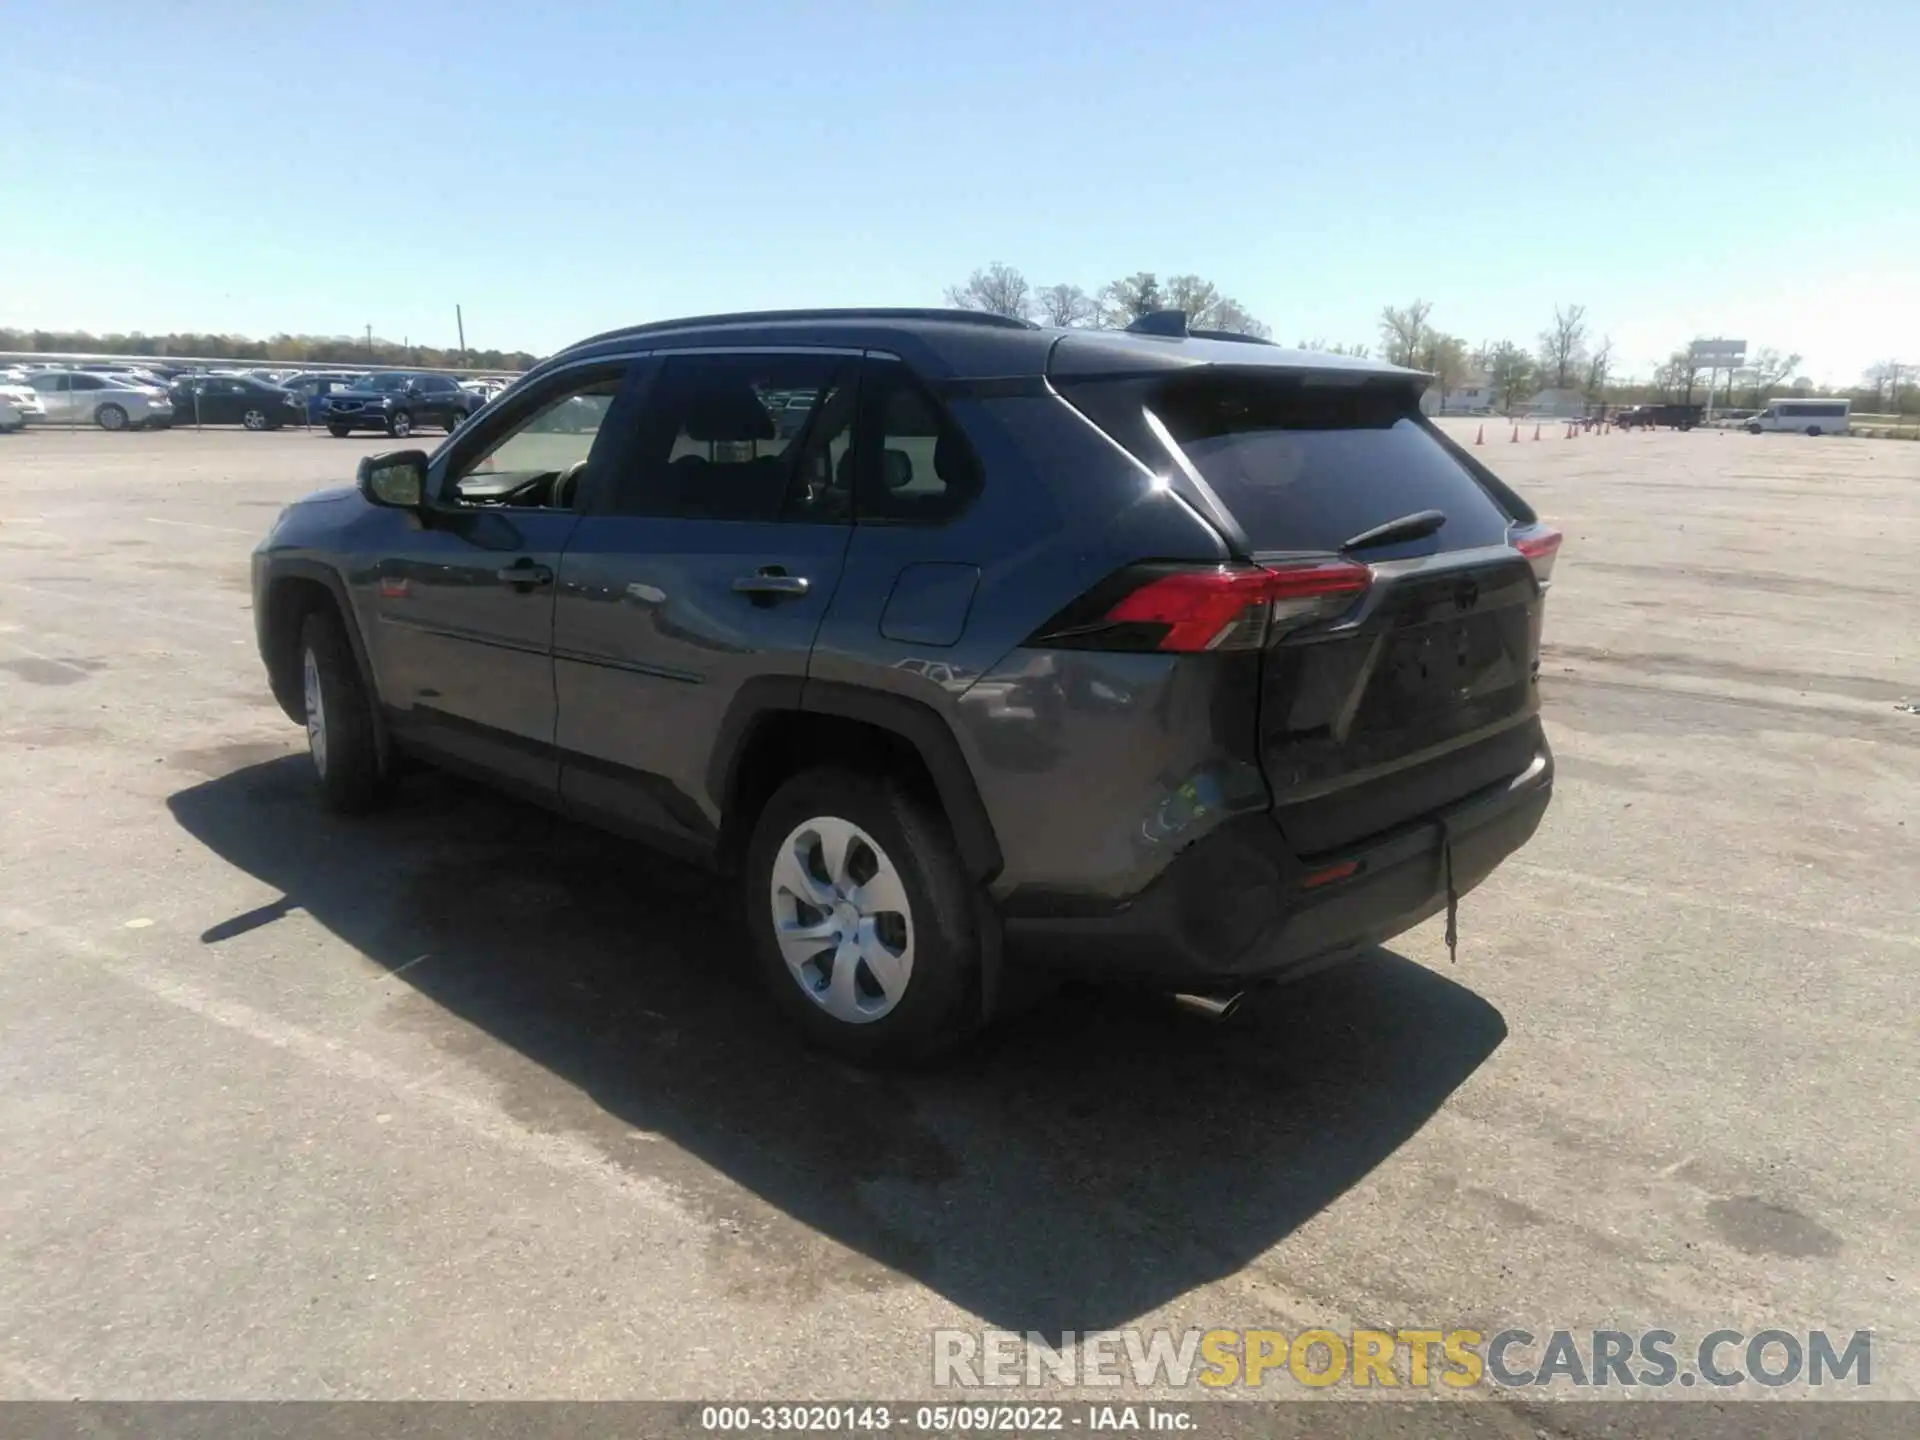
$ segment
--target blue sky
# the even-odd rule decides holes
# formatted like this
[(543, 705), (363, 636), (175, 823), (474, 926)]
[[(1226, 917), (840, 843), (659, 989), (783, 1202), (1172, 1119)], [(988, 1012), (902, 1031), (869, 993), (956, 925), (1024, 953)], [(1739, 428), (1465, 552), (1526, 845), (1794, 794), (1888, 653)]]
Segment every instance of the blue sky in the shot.
[(9, 0), (11, 38), (0, 60), (0, 323), (106, 329), (355, 332), (450, 345), (459, 301), (471, 343), (548, 350), (601, 327), (680, 313), (791, 304), (938, 304), (944, 287), (991, 259), (1090, 288), (1133, 269), (1205, 274), (1271, 324), (1280, 338), (1375, 341), (1380, 306), (1427, 297), (1435, 323), (1468, 338), (1533, 341), (1557, 302), (1580, 302), (1632, 373), (1699, 333), (1804, 353), (1808, 374), (1844, 382), (1881, 357), (1920, 363), (1920, 7), (1618, 0), (1607, 6), (1160, 4), (837, 0), (826, 4), (267, 0), (246, 4), (89, 0), (82, 24)]

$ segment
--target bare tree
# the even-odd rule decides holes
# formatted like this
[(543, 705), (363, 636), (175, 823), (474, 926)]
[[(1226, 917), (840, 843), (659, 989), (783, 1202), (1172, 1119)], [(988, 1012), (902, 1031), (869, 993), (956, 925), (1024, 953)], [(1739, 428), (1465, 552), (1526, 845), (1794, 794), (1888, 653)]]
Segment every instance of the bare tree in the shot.
[(1165, 286), (1163, 308), (1180, 310), (1186, 315), (1189, 328), (1221, 331), (1267, 338), (1271, 330), (1236, 300), (1223, 294), (1215, 283), (1193, 274), (1170, 277)]
[(1553, 388), (1566, 389), (1585, 356), (1586, 327), (1584, 306), (1575, 304), (1564, 307), (1556, 306), (1553, 326), (1540, 334), (1540, 359), (1543, 378), (1550, 378)]
[(1491, 387), (1499, 395), (1502, 409), (1510, 412), (1516, 400), (1533, 388), (1536, 382), (1536, 369), (1533, 357), (1526, 349), (1510, 341), (1502, 341), (1490, 346), (1483, 346), (1481, 358), (1487, 370)]
[(1235, 300), (1228, 298), (1221, 301), (1210, 318), (1210, 323), (1197, 327), (1263, 339), (1271, 338), (1271, 328), (1254, 316)]
[(1077, 285), (1059, 283), (1042, 288), (1036, 294), (1037, 311), (1046, 324), (1062, 327), (1079, 326), (1096, 318), (1099, 308), (1097, 302)]
[(1892, 360), (1882, 360), (1869, 367), (1863, 377), (1864, 386), (1872, 391), (1876, 409), (1884, 408), (1888, 413), (1898, 413), (1902, 379), (1912, 380), (1917, 368)]
[(1584, 393), (1589, 401), (1598, 401), (1603, 399), (1610, 376), (1612, 342), (1609, 336), (1587, 357)]
[(1168, 307), (1156, 275), (1152, 272), (1138, 272), (1111, 282), (1099, 293), (1099, 323), (1106, 328), (1122, 329), (1144, 316)]
[(1770, 391), (1789, 378), (1802, 362), (1803, 357), (1797, 354), (1783, 356), (1775, 349), (1764, 347), (1758, 349), (1743, 369), (1742, 374), (1747, 383), (1748, 403), (1755, 408), (1762, 408)]
[(1686, 404), (1691, 404), (1694, 391), (1698, 383), (1702, 368), (1689, 346), (1676, 351), (1654, 372), (1654, 383), (1665, 399), (1672, 400), (1677, 396)]
[(1402, 310), (1390, 306), (1383, 308), (1380, 320), (1380, 332), (1382, 343), (1382, 358), (1393, 364), (1412, 366), (1418, 356), (1432, 306), (1429, 302), (1417, 299)]
[(1164, 308), (1182, 310), (1186, 315), (1191, 328), (1218, 328), (1213, 323), (1213, 317), (1225, 300), (1215, 284), (1196, 275), (1186, 274), (1169, 277), (1164, 288)]
[(1017, 269), (997, 261), (972, 273), (965, 285), (949, 287), (946, 293), (949, 303), (957, 308), (975, 310), (1020, 319), (1027, 319), (1032, 309), (1029, 283)]

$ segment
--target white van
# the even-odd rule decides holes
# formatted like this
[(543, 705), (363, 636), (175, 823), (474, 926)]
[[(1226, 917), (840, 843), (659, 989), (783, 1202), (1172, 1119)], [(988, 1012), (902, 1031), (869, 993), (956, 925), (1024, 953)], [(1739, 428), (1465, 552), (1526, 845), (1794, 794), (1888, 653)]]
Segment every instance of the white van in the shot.
[(1800, 431), (1810, 435), (1847, 434), (1850, 416), (1850, 400), (1795, 400), (1774, 402), (1748, 421), (1746, 427), (1751, 434), (1766, 431)]

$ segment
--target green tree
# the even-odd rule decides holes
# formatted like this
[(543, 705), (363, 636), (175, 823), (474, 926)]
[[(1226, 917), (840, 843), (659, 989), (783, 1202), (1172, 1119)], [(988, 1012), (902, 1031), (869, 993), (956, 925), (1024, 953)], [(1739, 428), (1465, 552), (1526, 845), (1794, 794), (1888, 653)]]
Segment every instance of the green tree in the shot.
[(1415, 364), (1427, 331), (1427, 321), (1432, 309), (1432, 303), (1417, 299), (1404, 308), (1384, 307), (1380, 316), (1381, 358), (1389, 363), (1411, 367)]
[(1492, 389), (1499, 396), (1502, 410), (1510, 413), (1516, 400), (1532, 391), (1536, 386), (1537, 373), (1533, 357), (1527, 350), (1511, 341), (1503, 340), (1483, 349), (1481, 360), (1487, 371)]
[(1433, 385), (1442, 403), (1447, 394), (1459, 388), (1471, 365), (1468, 347), (1461, 338), (1429, 328), (1422, 340), (1416, 367), (1435, 375)]

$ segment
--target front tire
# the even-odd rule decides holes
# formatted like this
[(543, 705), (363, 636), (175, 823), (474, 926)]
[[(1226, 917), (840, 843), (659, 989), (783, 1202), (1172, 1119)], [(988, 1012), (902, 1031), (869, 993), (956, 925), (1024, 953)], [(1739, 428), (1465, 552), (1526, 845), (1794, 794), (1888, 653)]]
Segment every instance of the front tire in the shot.
[(387, 780), (381, 765), (372, 707), (339, 615), (329, 607), (309, 612), (302, 625), (300, 647), (302, 693), (310, 753), (323, 806), (338, 813), (353, 813), (372, 808), (384, 795)]
[(127, 428), (129, 419), (127, 411), (117, 404), (108, 403), (99, 407), (95, 414), (95, 422), (105, 431), (120, 431)]
[(388, 418), (387, 431), (390, 436), (397, 438), (409, 438), (413, 432), (413, 423), (411, 415), (405, 411), (400, 411)]
[(347, 438), (350, 433), (349, 427), (336, 424), (328, 424), (327, 429), (329, 434), (335, 438)]
[(1806, 433), (1811, 437), (1819, 437), (1822, 433), (1822, 428), (1817, 425), (1807, 427)]
[(967, 1040), (980, 1019), (980, 947), (973, 893), (943, 814), (896, 780), (820, 768), (792, 777), (772, 796), (756, 821), (744, 869), (743, 896), (756, 968), (777, 1008), (815, 1045), (858, 1064), (918, 1063), (934, 1059)]

